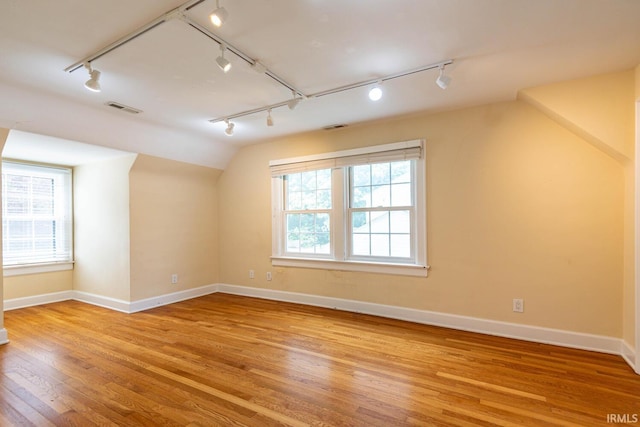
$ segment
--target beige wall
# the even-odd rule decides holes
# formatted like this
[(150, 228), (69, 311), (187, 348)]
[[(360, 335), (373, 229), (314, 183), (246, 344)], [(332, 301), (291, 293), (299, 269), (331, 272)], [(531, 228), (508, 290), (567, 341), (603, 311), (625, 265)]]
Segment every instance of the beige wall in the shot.
[(633, 69), (623, 72), (601, 75), (522, 90), (519, 94), (520, 98), (533, 104), (568, 128), (599, 148), (622, 161), (632, 161), (634, 157), (634, 95), (633, 90), (635, 78)]
[[(379, 122), (336, 131), (305, 134), (242, 149), (220, 178), (220, 282), (329, 296), (618, 337), (622, 334), (621, 320), (623, 268), (624, 173), (622, 165), (523, 102), (509, 102), (458, 111)], [(424, 137), (426, 142), (428, 234), (428, 256), (432, 269), (427, 279), (320, 270), (270, 267), (271, 236), (269, 160)], [(512, 298), (525, 298), (525, 314), (512, 313)], [(273, 282), (264, 281), (265, 271), (274, 271)], [(248, 269), (256, 269), (256, 280), (248, 279)]]
[(74, 222), (75, 264), (73, 272), (74, 290), (86, 292), (112, 298), (129, 301), (130, 297), (130, 252), (129, 229), (129, 171), (137, 155), (130, 155), (123, 157), (84, 165), (74, 168)]
[(6, 300), (33, 296), (73, 290), (73, 270), (62, 271), (34, 274), (11, 276), (4, 278), (4, 299)]
[[(222, 171), (144, 155), (139, 155), (130, 172), (131, 232), (131, 301), (137, 300), (216, 283), (218, 279), (218, 225), (217, 180)], [(178, 274), (178, 284), (171, 284), (171, 274)]]
[(588, 141), (620, 161), (624, 168), (625, 191), (624, 200), (624, 268), (622, 317), (623, 321), (623, 338), (631, 347), (635, 344), (635, 263), (636, 259), (635, 242), (635, 218), (636, 214), (635, 199), (635, 104), (638, 69), (596, 76), (520, 91), (520, 98), (534, 105), (564, 126), (582, 136)]

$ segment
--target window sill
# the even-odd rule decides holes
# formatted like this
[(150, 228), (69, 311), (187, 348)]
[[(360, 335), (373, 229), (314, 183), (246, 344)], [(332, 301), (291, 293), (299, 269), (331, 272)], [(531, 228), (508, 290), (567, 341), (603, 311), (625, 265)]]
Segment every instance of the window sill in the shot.
[(36, 274), (52, 272), (72, 270), (75, 262), (71, 262), (62, 262), (52, 263), (32, 264), (27, 265), (5, 266), (3, 268), (3, 276), (6, 277), (24, 275)]
[(323, 259), (300, 258), (272, 256), (271, 258), (273, 266), (277, 266), (307, 268), (332, 270), (361, 272), (381, 274), (400, 275), (419, 277), (428, 277), (429, 266), (406, 264), (378, 263), (355, 261), (340, 261)]

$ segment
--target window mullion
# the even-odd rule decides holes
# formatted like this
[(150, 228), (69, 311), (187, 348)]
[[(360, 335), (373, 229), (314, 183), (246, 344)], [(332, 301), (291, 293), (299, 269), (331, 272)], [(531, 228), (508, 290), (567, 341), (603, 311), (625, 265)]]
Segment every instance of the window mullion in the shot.
[(346, 197), (348, 193), (345, 189), (346, 182), (344, 168), (334, 168), (332, 171), (332, 226), (331, 235), (333, 256), (335, 260), (344, 260), (347, 247), (345, 246), (347, 231), (345, 228), (345, 217)]

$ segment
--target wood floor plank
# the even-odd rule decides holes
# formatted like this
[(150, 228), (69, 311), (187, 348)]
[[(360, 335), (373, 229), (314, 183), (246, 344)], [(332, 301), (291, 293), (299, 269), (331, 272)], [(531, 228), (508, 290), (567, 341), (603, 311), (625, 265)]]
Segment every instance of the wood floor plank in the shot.
[(222, 294), (216, 294), (129, 315), (73, 301), (5, 312), (5, 322), (11, 341), (0, 349), (0, 425), (67, 426), (71, 425), (130, 426), (440, 426), (516, 425), (597, 426), (607, 423), (607, 414), (640, 414), (640, 379), (620, 357), (453, 330), (333, 310)]

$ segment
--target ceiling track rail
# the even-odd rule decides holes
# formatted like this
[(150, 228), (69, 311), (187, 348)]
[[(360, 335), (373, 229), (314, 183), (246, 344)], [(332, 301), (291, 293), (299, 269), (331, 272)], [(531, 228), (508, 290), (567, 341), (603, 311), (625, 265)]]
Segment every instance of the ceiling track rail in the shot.
[(303, 93), (292, 84), (265, 67), (257, 61), (238, 48), (188, 17), (185, 12), (206, 0), (189, 0), (178, 7), (158, 17), (114, 42), (65, 68), (65, 72), (73, 72), (84, 66), (84, 64), (92, 62), (137, 38), (151, 30), (170, 20), (177, 19), (183, 22), (220, 45), (224, 45), (227, 49), (238, 57), (246, 62), (251, 66), (260, 66), (264, 69), (263, 73), (298, 96), (302, 97), (306, 97)]
[[(410, 70), (397, 73), (381, 77), (334, 88), (318, 92), (304, 96), (300, 92), (296, 92), (302, 95), (302, 98), (317, 98), (350, 90), (362, 87), (369, 86), (398, 78), (403, 77), (433, 69), (437, 69), (454, 63), (452, 58), (447, 60), (431, 64)], [(258, 113), (267, 111), (288, 105), (289, 101), (285, 101), (280, 103), (272, 104), (267, 106), (244, 111), (229, 115), (208, 120), (211, 123), (222, 122)]]
[(178, 7), (154, 19), (148, 23), (124, 36), (114, 42), (91, 54), (64, 69), (65, 72), (71, 73), (84, 66), (85, 63), (90, 63), (135, 39), (140, 36), (166, 22), (169, 20), (184, 16), (184, 12), (201, 3), (206, 0), (189, 0)]
[[(246, 62), (251, 66), (255, 66), (259, 64), (259, 61), (251, 57), (224, 39), (218, 36), (205, 27), (185, 16), (184, 21), (193, 28), (211, 39), (220, 45), (224, 45), (228, 50)], [(293, 85), (277, 75), (269, 69), (264, 68), (264, 74), (271, 78), (278, 83), (301, 97), (307, 97), (304, 93), (298, 89)]]

